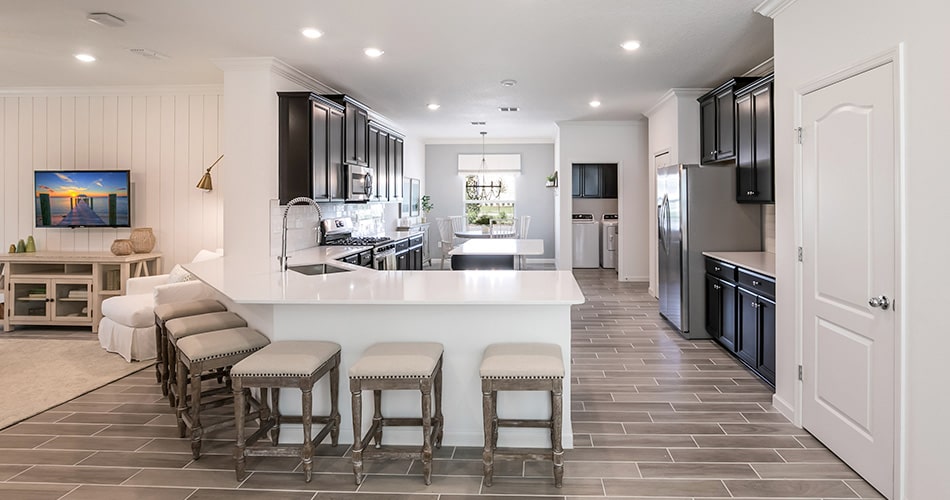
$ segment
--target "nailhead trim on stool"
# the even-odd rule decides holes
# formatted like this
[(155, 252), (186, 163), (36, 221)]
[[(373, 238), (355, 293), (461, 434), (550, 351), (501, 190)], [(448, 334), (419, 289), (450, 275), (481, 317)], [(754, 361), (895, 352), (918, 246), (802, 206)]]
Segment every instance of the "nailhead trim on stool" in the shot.
[[(177, 366), (177, 342), (181, 339), (196, 334), (247, 326), (246, 321), (235, 313), (227, 311), (221, 311), (187, 316), (167, 320), (165, 324), (166, 350), (169, 366)], [(175, 407), (177, 406), (177, 370), (171, 370), (168, 377), (168, 397), (170, 406)]]
[[(192, 451), (195, 459), (200, 457), (202, 438), (205, 433), (231, 424), (230, 418), (206, 426), (200, 419), (201, 409), (223, 406), (230, 401), (230, 397), (202, 403), (202, 398), (214, 393), (231, 395), (230, 378), (226, 385), (219, 390), (202, 393), (201, 383), (202, 375), (205, 371), (213, 371), (230, 367), (270, 343), (267, 338), (251, 328), (242, 327), (197, 334), (183, 338), (177, 342), (178, 360), (177, 388), (179, 395), (176, 414), (180, 437), (185, 437), (187, 431), (191, 430)], [(248, 416), (257, 419), (261, 412), (257, 411)], [(190, 383), (190, 398), (186, 393), (186, 386)], [(247, 404), (242, 404), (243, 409), (248, 410)]]
[[(246, 456), (273, 456), (302, 458), (305, 480), (309, 483), (312, 477), (312, 458), (315, 448), (330, 434), (332, 447), (338, 446), (340, 416), (338, 408), (341, 348), (338, 343), (315, 341), (284, 341), (273, 343), (252, 354), (232, 367), (231, 374), (233, 389), (237, 440), (234, 452), (236, 477), (238, 481), (244, 480)], [(245, 439), (245, 389), (260, 388), (260, 428)], [(329, 372), (330, 412), (325, 416), (313, 416), (312, 390), (317, 381)], [(299, 389), (301, 393), (301, 417), (289, 417), (282, 415), (279, 409), (279, 392), (282, 387)], [(279, 446), (279, 430), (284, 423), (300, 423), (303, 427), (303, 444)], [(269, 430), (272, 446), (253, 446)], [(311, 438), (313, 422), (324, 425), (315, 437)], [(268, 407), (268, 389), (270, 389), (273, 408)]]
[[(485, 350), (480, 368), (482, 388), (484, 439), (483, 462), (483, 477), (487, 488), (492, 485), (495, 458), (527, 460), (540, 460), (547, 459), (552, 461), (555, 486), (561, 488), (563, 480), (562, 417), (563, 408), (562, 395), (564, 372), (562, 352), (559, 345), (542, 343), (502, 343), (489, 345)], [(550, 419), (499, 419), (497, 413), (497, 394), (498, 390), (517, 391), (551, 391), (552, 414)], [(540, 452), (525, 450), (497, 450), (498, 427), (540, 427), (550, 429), (552, 446), (549, 451)]]
[(169, 303), (156, 306), (153, 311), (155, 318), (156, 363), (155, 367), (157, 382), (161, 384), (163, 395), (168, 395), (169, 389), (169, 376), (171, 371), (175, 369), (175, 365), (169, 362), (165, 326), (166, 321), (180, 317), (213, 312), (225, 311), (226, 307), (218, 301), (210, 299)]
[[(358, 486), (363, 481), (363, 458), (385, 457), (392, 458), (413, 458), (422, 461), (425, 485), (431, 484), (433, 443), (436, 448), (441, 448), (444, 421), (442, 413), (442, 375), (443, 347), (440, 343), (418, 342), (391, 342), (372, 344), (349, 369), (354, 437), (352, 456), (355, 481)], [(422, 418), (383, 418), (381, 410), (382, 390), (420, 390), (422, 398)], [(423, 444), (421, 451), (415, 452), (382, 449), (383, 426), (422, 426)], [(362, 425), (362, 390), (372, 390), (374, 395), (374, 421), (364, 437), (361, 433)], [(375, 448), (367, 449), (371, 442), (375, 442)], [(434, 396), (434, 416), (432, 406)]]

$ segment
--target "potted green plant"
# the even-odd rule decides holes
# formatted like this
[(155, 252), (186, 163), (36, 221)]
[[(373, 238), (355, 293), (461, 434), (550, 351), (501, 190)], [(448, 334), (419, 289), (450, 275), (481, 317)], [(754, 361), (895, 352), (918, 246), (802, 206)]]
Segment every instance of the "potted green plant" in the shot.
[(558, 175), (557, 171), (546, 177), (546, 187), (557, 187)]
[(428, 213), (434, 208), (434, 204), (431, 201), (431, 197), (428, 195), (423, 195), (421, 198), (421, 208), (423, 212), (423, 218), (422, 216), (423, 223), (427, 218)]

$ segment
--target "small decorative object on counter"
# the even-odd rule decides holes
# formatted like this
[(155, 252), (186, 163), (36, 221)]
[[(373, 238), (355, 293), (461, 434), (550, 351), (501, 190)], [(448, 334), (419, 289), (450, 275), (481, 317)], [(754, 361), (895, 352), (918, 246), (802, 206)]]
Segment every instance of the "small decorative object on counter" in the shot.
[(156, 241), (154, 234), (151, 227), (144, 227), (142, 228), (136, 228), (132, 230), (129, 239), (131, 242), (134, 253), (150, 253), (154, 248)]
[(36, 252), (36, 247), (34, 238), (31, 234), (27, 239), (26, 242), (25, 251), (28, 252)]
[(128, 255), (132, 254), (134, 250), (132, 242), (128, 239), (115, 239), (111, 246), (110, 250), (114, 255), (121, 256)]
[(25, 243), (23, 239), (20, 239), (17, 244), (16, 249), (16, 253), (25, 253), (26, 251), (26, 247)]
[(16, 246), (15, 244), (11, 244), (9, 248), (8, 253), (16, 253)]

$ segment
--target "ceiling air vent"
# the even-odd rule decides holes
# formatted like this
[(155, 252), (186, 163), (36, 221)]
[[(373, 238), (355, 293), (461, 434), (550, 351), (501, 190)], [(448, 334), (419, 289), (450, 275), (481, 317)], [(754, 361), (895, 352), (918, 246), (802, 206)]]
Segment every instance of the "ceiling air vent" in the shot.
[(486, 122), (482, 121), (473, 121), (472, 120), (471, 125), (476, 126), (482, 126), (486, 125)]
[(519, 107), (499, 107), (499, 111), (506, 112), (515, 112), (519, 111)]
[(142, 48), (132, 48), (128, 50), (134, 54), (139, 55), (146, 58), (154, 60), (165, 60), (169, 58), (169, 56), (150, 49)]
[(125, 20), (107, 12), (96, 12), (88, 14), (87, 19), (90, 22), (107, 27), (122, 27), (126, 24)]

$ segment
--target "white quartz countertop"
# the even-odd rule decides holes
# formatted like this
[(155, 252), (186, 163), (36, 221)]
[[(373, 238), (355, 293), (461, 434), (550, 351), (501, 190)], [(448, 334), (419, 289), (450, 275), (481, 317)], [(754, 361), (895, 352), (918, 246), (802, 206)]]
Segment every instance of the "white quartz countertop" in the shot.
[[(460, 271), (379, 271), (335, 261), (332, 266), (349, 269), (345, 272), (309, 276), (292, 271), (281, 273), (276, 261), (247, 263), (241, 258), (227, 256), (220, 259), (184, 264), (185, 268), (205, 283), (237, 303), (258, 304), (395, 304), (439, 305), (462, 304), (487, 305), (534, 305), (581, 304), (585, 299), (570, 271), (504, 271), (500, 270)], [(315, 247), (293, 253), (289, 262), (292, 266), (325, 263), (368, 247)]]
[(542, 255), (544, 252), (542, 239), (514, 239), (505, 238), (501, 239), (486, 239), (470, 240), (455, 248), (449, 252), (449, 255)]
[(735, 265), (770, 277), (775, 278), (775, 254), (768, 252), (722, 252), (706, 251), (703, 255), (724, 261)]

